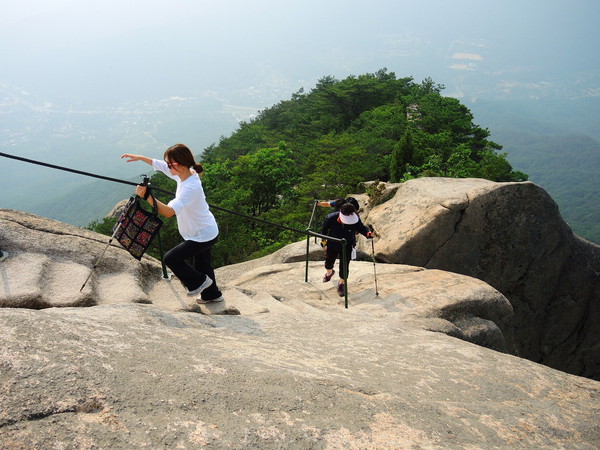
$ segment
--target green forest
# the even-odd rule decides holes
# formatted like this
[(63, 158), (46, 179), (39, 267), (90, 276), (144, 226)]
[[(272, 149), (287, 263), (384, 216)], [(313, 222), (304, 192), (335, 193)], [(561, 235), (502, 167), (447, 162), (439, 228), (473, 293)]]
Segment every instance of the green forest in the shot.
[(600, 195), (598, 171), (600, 164), (600, 146), (598, 142), (586, 136), (578, 135), (563, 135), (537, 134), (531, 128), (526, 131), (516, 129), (506, 130), (502, 133), (502, 141), (506, 148), (510, 148), (509, 157), (512, 163), (526, 171), (533, 182), (543, 187), (559, 205), (562, 216), (576, 234), (596, 244), (600, 244)]
[[(458, 100), (441, 95), (444, 87), (429, 78), (417, 83), (411, 77), (399, 78), (384, 68), (377, 72), (339, 80), (331, 76), (322, 77), (309, 93), (301, 89), (290, 98), (262, 111), (252, 120), (241, 123), (235, 132), (205, 149), (199, 158), (204, 166), (202, 181), (209, 204), (256, 218), (300, 230), (307, 229), (315, 200), (328, 200), (365, 192), (375, 198), (377, 183), (367, 188), (364, 181), (401, 182), (419, 177), (475, 177), (498, 181), (525, 181), (528, 175), (513, 170), (500, 145), (489, 140), (490, 132), (474, 123), (473, 113)], [(220, 228), (220, 239), (213, 251), (213, 260), (216, 267), (240, 262), (265, 255), (304, 237), (298, 233), (213, 209)], [(180, 242), (175, 219), (167, 219), (161, 233), (164, 248), (168, 249)], [(153, 186), (173, 192), (176, 184), (162, 174), (155, 174), (151, 180)], [(109, 234), (115, 219), (90, 224), (91, 229)], [(321, 208), (312, 228), (318, 232), (327, 208)], [(156, 195), (163, 201), (171, 200), (168, 196)], [(156, 256), (158, 250), (152, 249), (150, 253)]]

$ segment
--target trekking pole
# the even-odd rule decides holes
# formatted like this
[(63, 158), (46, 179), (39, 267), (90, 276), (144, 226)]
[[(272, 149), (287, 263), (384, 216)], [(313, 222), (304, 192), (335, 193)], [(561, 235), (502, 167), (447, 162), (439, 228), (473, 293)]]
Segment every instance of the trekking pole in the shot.
[[(312, 223), (315, 215), (317, 205), (318, 205), (319, 200), (314, 199), (313, 208), (311, 215), (311, 217), (309, 221), (309, 226), (308, 224), (307, 230), (311, 228), (312, 227)], [(317, 242), (317, 238), (316, 236), (314, 237), (315, 243), (316, 244)]]
[[(95, 269), (97, 268), (98, 264), (111, 244), (116, 234), (119, 230), (119, 226), (124, 218), (125, 214), (121, 214), (120, 218), (115, 225), (113, 232), (106, 246), (102, 252), (96, 260), (85, 281), (80, 289), (80, 293), (82, 291), (91, 277)], [(148, 181), (148, 178), (144, 176), (144, 180), (141, 185), (147, 185)], [(128, 205), (135, 197), (135, 195), (130, 198)], [(126, 206), (124, 211), (127, 211), (127, 206)]]
[[(377, 281), (376, 267), (376, 263), (374, 249), (374, 241), (375, 240), (371, 239), (372, 249), (372, 256), (374, 273), (375, 289), (376, 293), (376, 297), (380, 296), (379, 295)], [(368, 225), (369, 230), (370, 230), (373, 235), (375, 234), (372, 225)]]
[(318, 200), (314, 200), (313, 208), (312, 211), (308, 226), (307, 225), (307, 229), (310, 229), (312, 225), (313, 220), (315, 215), (316, 207), (318, 203)]
[(95, 262), (80, 290), (81, 293), (90, 278), (97, 267), (99, 262), (111, 244), (114, 237), (119, 230), (119, 228), (120, 220), (115, 226), (113, 233), (110, 238), (106, 246), (100, 255)]
[[(308, 282), (309, 257), (310, 249), (310, 236), (309, 232), (311, 228), (313, 219), (315, 214), (315, 210), (318, 202), (318, 200), (314, 200), (314, 203), (312, 212), (310, 220), (306, 230), (307, 231), (306, 254), (305, 280), (305, 282)], [(316, 240), (316, 235), (315, 237), (315, 242)]]
[(344, 268), (344, 275), (346, 278), (344, 285), (345, 308), (348, 309), (348, 282), (347, 284), (348, 278), (349, 264), (348, 259), (349, 255), (347, 255), (347, 243), (346, 239), (342, 238), (341, 240), (342, 252), (342, 265)]
[[(165, 280), (170, 281), (171, 277), (164, 262), (164, 252), (160, 233), (160, 229), (157, 234), (159, 252), (162, 271), (162, 278)], [(150, 195), (153, 199), (155, 207), (156, 209), (156, 199), (153, 194), (150, 179), (145, 175), (142, 185), (146, 185)]]

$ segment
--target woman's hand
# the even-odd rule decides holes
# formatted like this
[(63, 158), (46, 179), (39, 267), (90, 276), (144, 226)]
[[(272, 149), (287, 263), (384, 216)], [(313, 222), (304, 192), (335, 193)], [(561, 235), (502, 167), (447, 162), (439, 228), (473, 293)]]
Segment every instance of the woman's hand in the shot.
[(129, 154), (123, 154), (121, 157), (121, 159), (128, 158), (127, 162), (129, 162), (140, 161), (142, 156), (141, 155)]
[(136, 194), (140, 197), (146, 200), (152, 207), (156, 206), (158, 213), (168, 218), (169, 218), (176, 214), (174, 209), (170, 206), (165, 204), (151, 196), (145, 198), (147, 191), (147, 186), (143, 185), (137, 185), (136, 190)]
[(152, 165), (152, 159), (142, 155), (130, 154), (123, 154), (120, 159), (128, 158), (126, 162), (129, 162), (142, 161), (148, 164)]
[(136, 194), (140, 197), (144, 199), (147, 191), (147, 186), (141, 185), (137, 185), (136, 190)]

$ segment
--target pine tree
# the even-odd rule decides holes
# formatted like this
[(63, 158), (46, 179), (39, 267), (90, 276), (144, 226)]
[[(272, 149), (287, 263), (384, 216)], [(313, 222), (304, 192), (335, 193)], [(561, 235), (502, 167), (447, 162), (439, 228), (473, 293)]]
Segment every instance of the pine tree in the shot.
[(406, 130), (400, 141), (395, 145), (391, 156), (390, 169), (390, 182), (400, 182), (406, 170), (406, 166), (412, 162), (414, 148), (411, 135), (410, 130)]

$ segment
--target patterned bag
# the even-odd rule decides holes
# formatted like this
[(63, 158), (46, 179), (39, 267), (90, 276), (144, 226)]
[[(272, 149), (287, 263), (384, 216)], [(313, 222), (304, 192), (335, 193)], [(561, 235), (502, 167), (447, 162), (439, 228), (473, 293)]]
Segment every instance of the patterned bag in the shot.
[(151, 212), (146, 211), (139, 203), (139, 197), (135, 196), (130, 199), (113, 230), (115, 238), (120, 242), (123, 247), (128, 250), (131, 255), (140, 260), (154, 238), (159, 232), (163, 222), (157, 216), (156, 208)]

